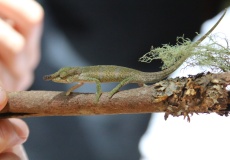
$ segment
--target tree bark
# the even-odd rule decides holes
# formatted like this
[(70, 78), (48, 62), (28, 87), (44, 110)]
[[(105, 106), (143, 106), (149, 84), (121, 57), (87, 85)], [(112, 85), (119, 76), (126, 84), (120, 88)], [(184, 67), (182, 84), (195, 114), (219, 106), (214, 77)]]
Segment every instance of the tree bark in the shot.
[(228, 105), (230, 102), (226, 87), (230, 82), (230, 72), (223, 73), (213, 74), (209, 73), (205, 74), (200, 74), (186, 78), (167, 79), (146, 87), (142, 87), (118, 92), (110, 99), (108, 97), (108, 93), (103, 93), (98, 103), (95, 100), (95, 94), (81, 93), (72, 93), (66, 97), (65, 92), (49, 91), (29, 91), (9, 92), (8, 95), (9, 99), (7, 104), (4, 109), (0, 111), (0, 118), (18, 117), (21, 118), (27, 117), (50, 116), (94, 115), (123, 114), (131, 114), (148, 113), (165, 112), (165, 118), (167, 119), (168, 115), (177, 116), (184, 116), (190, 121), (189, 114), (197, 113), (208, 113), (215, 112), (220, 115), (228, 115)]

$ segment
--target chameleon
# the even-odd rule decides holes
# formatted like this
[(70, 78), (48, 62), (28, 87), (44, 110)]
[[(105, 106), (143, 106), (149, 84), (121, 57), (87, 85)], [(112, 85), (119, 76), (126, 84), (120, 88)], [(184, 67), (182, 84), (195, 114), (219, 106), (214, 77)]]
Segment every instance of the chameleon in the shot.
[[(183, 56), (170, 67), (164, 70), (157, 72), (144, 72), (134, 69), (121, 66), (111, 65), (84, 66), (72, 67), (64, 67), (54, 73), (49, 75), (46, 75), (42, 78), (45, 80), (50, 80), (54, 82), (61, 83), (70, 83), (79, 82), (70, 88), (66, 93), (67, 96), (73, 91), (81, 86), (85, 83), (92, 83), (92, 82), (96, 83), (96, 101), (98, 102), (101, 95), (102, 94), (101, 83), (116, 82), (120, 82), (117, 86), (111, 90), (109, 94), (110, 99), (115, 93), (119, 91), (120, 88), (127, 84), (132, 83), (136, 83), (140, 86), (145, 86), (145, 83), (155, 83), (160, 81), (166, 78), (173, 72), (191, 55), (186, 54)], [(223, 14), (213, 27), (204, 35), (199, 39), (195, 42), (193, 42), (192, 46), (196, 47), (213, 31), (225, 15), (226, 9)]]

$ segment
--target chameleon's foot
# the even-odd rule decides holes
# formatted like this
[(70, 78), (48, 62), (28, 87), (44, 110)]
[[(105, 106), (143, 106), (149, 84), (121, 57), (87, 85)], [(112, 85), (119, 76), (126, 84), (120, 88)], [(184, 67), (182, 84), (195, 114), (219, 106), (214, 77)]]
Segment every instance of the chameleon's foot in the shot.
[(112, 98), (113, 95), (118, 92), (121, 87), (127, 84), (133, 80), (133, 77), (130, 77), (126, 78), (119, 83), (116, 87), (111, 90), (109, 94), (109, 98)]
[(143, 84), (143, 87), (147, 87), (149, 85)]
[(99, 102), (99, 99), (102, 93), (103, 92), (98, 92), (100, 93), (96, 93), (96, 100), (95, 98), (96, 103)]
[(71, 91), (67, 91), (65, 95), (67, 96), (70, 95)]
[(115, 93), (112, 92), (112, 90), (109, 94), (109, 99), (111, 99)]
[(79, 83), (73, 86), (66, 92), (66, 95), (67, 97), (70, 93), (84, 84), (83, 82), (79, 82)]
[(115, 93), (117, 93), (119, 91), (118, 88), (115, 88), (109, 92), (109, 99), (111, 99)]
[(145, 87), (148, 86), (144, 83), (139, 83), (137, 84), (141, 87)]

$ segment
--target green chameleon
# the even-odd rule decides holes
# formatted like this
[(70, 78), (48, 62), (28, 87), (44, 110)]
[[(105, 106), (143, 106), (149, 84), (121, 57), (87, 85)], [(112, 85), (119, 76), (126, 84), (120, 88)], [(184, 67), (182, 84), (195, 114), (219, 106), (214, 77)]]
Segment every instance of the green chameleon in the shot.
[[(101, 83), (112, 82), (120, 82), (115, 88), (111, 90), (109, 94), (109, 99), (123, 86), (130, 83), (136, 83), (143, 87), (147, 83), (154, 83), (164, 79), (170, 74), (176, 70), (190, 55), (186, 54), (179, 59), (175, 64), (168, 68), (162, 71), (156, 72), (144, 72), (130, 68), (120, 66), (110, 65), (84, 66), (86, 67), (66, 67), (62, 68), (55, 73), (50, 75), (46, 75), (42, 78), (45, 80), (51, 80), (58, 83), (68, 83), (79, 82), (70, 88), (66, 93), (67, 96), (74, 90), (81, 86), (85, 83), (95, 82), (97, 91), (96, 92), (96, 101), (98, 102), (100, 97), (102, 93), (101, 87)], [(226, 9), (221, 17), (211, 29), (203, 36), (200, 39), (193, 43), (194, 48), (199, 45), (215, 28), (223, 18), (226, 12)]]

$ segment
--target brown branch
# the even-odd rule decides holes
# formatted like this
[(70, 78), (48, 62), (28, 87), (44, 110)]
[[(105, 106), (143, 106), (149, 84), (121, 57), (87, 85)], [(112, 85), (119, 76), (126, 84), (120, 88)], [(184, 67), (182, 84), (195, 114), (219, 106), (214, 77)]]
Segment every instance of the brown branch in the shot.
[(0, 111), (0, 117), (4, 118), (13, 117), (49, 116), (59, 116), (82, 115), (94, 115), (117, 114), (147, 113), (158, 112), (165, 112), (165, 119), (169, 115), (178, 116), (182, 115), (189, 118), (189, 114), (198, 113), (206, 113), (215, 112), (221, 115), (228, 115), (227, 106), (230, 101), (228, 99), (228, 93), (225, 88), (230, 82), (230, 72), (214, 74), (209, 73), (207, 74), (201, 74), (187, 78), (178, 78), (165, 80), (149, 86), (117, 92), (110, 100), (108, 97), (108, 93), (103, 93), (98, 103), (95, 102), (95, 94), (72, 93), (67, 97), (64, 92), (50, 91), (30, 91), (10, 92), (8, 93), (9, 99), (8, 103), (2, 111)]

